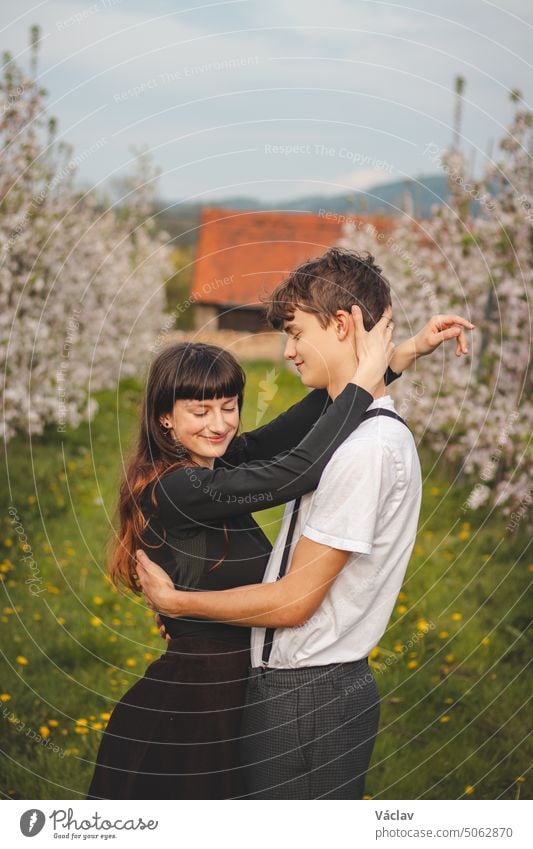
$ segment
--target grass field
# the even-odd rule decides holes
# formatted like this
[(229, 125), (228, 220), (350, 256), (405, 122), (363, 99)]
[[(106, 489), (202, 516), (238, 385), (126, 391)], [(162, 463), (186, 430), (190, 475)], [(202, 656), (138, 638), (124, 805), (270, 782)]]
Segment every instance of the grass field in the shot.
[[(112, 392), (99, 395), (100, 411), (93, 423), (62, 435), (52, 431), (31, 443), (18, 439), (8, 445), (7, 477), (1, 491), (0, 575), (3, 595), (0, 623), (3, 657), (0, 685), (2, 746), (1, 787), (3, 798), (82, 799), (87, 789), (98, 744), (113, 704), (164, 648), (150, 614), (139, 599), (118, 595), (104, 579), (104, 557), (121, 471), (121, 460), (134, 428), (140, 391), (135, 383), (125, 383), (117, 396)], [(424, 455), (424, 500), (417, 542), (404, 585), (389, 628), (371, 659), (383, 701), (380, 733), (367, 782), (368, 795), (382, 799), (528, 798), (528, 685), (525, 674), (528, 659), (526, 591), (533, 568), (524, 530), (508, 535), (503, 517), (461, 510), (471, 487), (453, 485), (433, 470), (433, 458)], [(303, 394), (298, 379), (284, 371), (274, 379), (278, 389), (263, 420), (268, 420)], [(260, 363), (249, 366), (244, 427), (255, 427), (258, 387), (272, 366)], [(281, 507), (256, 515), (272, 540), (278, 530)]]

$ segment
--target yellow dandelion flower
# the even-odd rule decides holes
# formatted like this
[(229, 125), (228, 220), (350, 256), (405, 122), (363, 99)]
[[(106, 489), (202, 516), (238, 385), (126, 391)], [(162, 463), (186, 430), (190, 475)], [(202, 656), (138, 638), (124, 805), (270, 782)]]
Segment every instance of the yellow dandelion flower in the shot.
[(96, 722), (92, 724), (92, 729), (95, 730), (100, 730), (103, 728), (103, 724), (99, 722)]
[(448, 697), (443, 701), (447, 704), (452, 704), (453, 702), (453, 698), (449, 697)]
[(85, 718), (80, 718), (76, 720), (76, 725), (81, 726), (87, 726), (88, 722), (89, 721)]
[(111, 715), (111, 713), (109, 712), (104, 712), (100, 714), (101, 719), (107, 721), (110, 719)]
[(12, 547), (13, 543), (12, 539), (10, 538), (5, 538), (4, 541), (4, 545), (7, 547)]
[(28, 504), (32, 505), (36, 503), (36, 496), (34, 495), (30, 495), (29, 497), (28, 495), (27, 502)]
[(364, 795), (363, 798), (365, 800), (371, 800), (373, 797), (370, 795)]
[(80, 754), (79, 749), (78, 749), (74, 747), (70, 747), (66, 749), (65, 750), (65, 755), (69, 756), (78, 755)]
[(102, 605), (104, 603), (104, 599), (102, 597), (98, 596), (94, 596), (93, 599), (94, 604), (98, 605)]
[(461, 621), (463, 617), (463, 615), (462, 614), (458, 612), (454, 612), (451, 616), (452, 621)]
[(41, 726), (39, 729), (40, 736), (44, 738), (48, 738), (51, 734), (50, 729), (46, 726)]
[(57, 619), (56, 620), (59, 625), (64, 625), (66, 620), (62, 617), (57, 617)]
[(144, 653), (144, 660), (147, 661), (151, 661), (153, 658), (153, 654), (149, 652), (145, 652), (147, 653)]
[(423, 632), (424, 633), (428, 633), (430, 629), (430, 626), (426, 619), (422, 618), (417, 621), (417, 628), (418, 630)]
[(154, 614), (152, 610), (148, 609), (145, 612), (145, 616), (149, 618), (153, 617)]
[(417, 661), (415, 660), (410, 660), (407, 664), (407, 668), (410, 669), (415, 669), (418, 665)]
[(522, 775), (520, 775), (516, 777), (515, 780), (517, 783), (524, 783), (525, 781), (525, 777)]
[(83, 726), (76, 726), (74, 730), (76, 734), (87, 734), (89, 733), (89, 729), (87, 727)]
[(34, 621), (42, 621), (42, 617), (40, 613), (34, 613), (32, 616), (32, 617)]
[(397, 612), (402, 615), (406, 613), (408, 609), (406, 605), (402, 604), (399, 604), (397, 608)]
[(489, 677), (490, 677), (490, 680), (495, 680), (497, 679), (497, 675), (496, 673), (492, 673)]
[(455, 657), (453, 653), (450, 653), (445, 656), (446, 663), (450, 663), (454, 661)]
[(117, 642), (117, 636), (115, 635), (111, 635), (108, 639), (108, 641), (113, 643), (116, 642)]
[(447, 639), (449, 636), (449, 632), (445, 630), (441, 630), (438, 635), (440, 639)]
[(59, 723), (56, 719), (49, 719), (48, 721), (48, 725), (52, 727), (58, 727)]
[(24, 656), (20, 655), (16, 657), (16, 662), (20, 665), (27, 665), (29, 661)]
[(471, 795), (473, 794), (475, 790), (474, 786), (470, 785), (466, 785), (464, 789), (464, 793), (467, 795)]
[(118, 618), (115, 617), (111, 619), (111, 624), (115, 626), (117, 626), (121, 624), (121, 620)]
[(400, 653), (403, 652), (403, 644), (399, 642), (396, 642), (393, 647), (393, 651), (396, 652)]
[(153, 635), (157, 635), (159, 634), (159, 630), (156, 626), (152, 626), (150, 630), (151, 634)]
[(126, 658), (126, 665), (130, 667), (131, 667), (135, 666), (137, 662), (136, 659), (132, 658), (128, 658), (127, 660)]
[(490, 638), (486, 637), (482, 639), (481, 644), (484, 646), (488, 646), (490, 643)]
[(440, 490), (441, 491), (439, 487), (434, 486), (430, 488), (430, 493), (432, 496), (436, 496), (440, 494)]
[(470, 533), (468, 530), (464, 530), (460, 532), (458, 536), (461, 541), (465, 541), (470, 538)]
[(441, 716), (439, 721), (442, 723), (447, 723), (450, 721), (451, 717), (448, 715), (443, 715), (445, 716)]
[(372, 659), (376, 658), (379, 654), (380, 653), (379, 648), (380, 647), (375, 647), (370, 651), (369, 656), (369, 658)]
[(4, 607), (2, 612), (8, 615), (13, 614), (14, 612), (13, 608), (9, 607)]
[(470, 522), (463, 522), (462, 524), (462, 528), (465, 530), (470, 530), (471, 528), (471, 526)]
[(0, 702), (6, 702), (10, 700), (12, 698), (10, 694), (6, 693), (2, 693), (1, 695), (0, 693)]
[(424, 549), (422, 545), (418, 544), (416, 544), (415, 547), (415, 554), (420, 556), (421, 555), (424, 553)]
[(415, 651), (410, 651), (408, 655), (408, 657), (413, 658), (417, 656), (417, 652)]
[(94, 627), (98, 627), (102, 624), (102, 620), (100, 617), (94, 616), (90, 619), (90, 624)]
[(405, 592), (404, 591), (400, 591), (398, 595), (398, 599), (403, 602), (406, 598), (407, 597)]

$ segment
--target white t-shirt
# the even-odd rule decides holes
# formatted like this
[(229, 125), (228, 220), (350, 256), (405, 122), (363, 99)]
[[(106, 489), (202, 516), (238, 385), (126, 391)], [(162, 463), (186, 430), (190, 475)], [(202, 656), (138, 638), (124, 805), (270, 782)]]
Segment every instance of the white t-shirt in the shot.
[[(385, 631), (406, 571), (415, 540), (421, 501), (421, 470), (413, 435), (404, 424), (388, 416), (379, 416), (363, 422), (338, 448), (323, 473), (317, 490), (302, 497), (291, 549), (291, 556), (300, 535), (330, 547), (351, 552), (345, 565), (314, 615), (302, 626), (276, 630), (268, 667), (292, 668), (353, 661), (366, 657), (377, 644)], [(281, 529), (271, 554), (264, 578), (265, 582), (276, 581), (294, 502), (286, 506)], [(252, 633), (252, 667), (261, 666), (265, 628), (253, 628)], [(381, 407), (395, 412), (393, 399), (388, 395), (373, 401), (368, 410)]]

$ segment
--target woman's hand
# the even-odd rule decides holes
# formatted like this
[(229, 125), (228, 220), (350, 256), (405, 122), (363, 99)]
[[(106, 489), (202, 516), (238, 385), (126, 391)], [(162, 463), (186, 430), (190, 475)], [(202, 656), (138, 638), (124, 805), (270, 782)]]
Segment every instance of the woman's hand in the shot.
[(159, 614), (156, 614), (155, 619), (156, 625), (159, 631), (160, 635), (165, 641), (170, 642), (171, 638), (166, 629)]
[(397, 346), (390, 363), (391, 368), (398, 374), (405, 370), (418, 358), (433, 353), (444, 341), (456, 339), (455, 353), (457, 357), (468, 354), (468, 345), (465, 330), (473, 330), (475, 325), (458, 315), (452, 314), (440, 314), (432, 317), (426, 325), (414, 336)]
[(182, 594), (175, 590), (172, 580), (166, 572), (148, 558), (144, 552), (140, 550), (136, 552), (137, 566), (137, 572), (144, 596), (149, 607), (159, 613), (169, 616), (179, 616), (179, 596)]
[(464, 328), (473, 330), (475, 325), (457, 315), (447, 314), (433, 316), (430, 320), (414, 337), (417, 356), (423, 356), (432, 353), (442, 342), (455, 338), (457, 339), (455, 353), (457, 357), (468, 354), (468, 346)]
[(356, 352), (358, 363), (352, 382), (365, 389), (374, 395), (383, 380), (386, 371), (394, 352), (394, 345), (392, 341), (392, 336), (394, 324), (390, 307), (386, 310), (381, 318), (370, 331), (365, 330), (361, 309), (353, 304), (351, 311), (355, 329), (355, 336)]

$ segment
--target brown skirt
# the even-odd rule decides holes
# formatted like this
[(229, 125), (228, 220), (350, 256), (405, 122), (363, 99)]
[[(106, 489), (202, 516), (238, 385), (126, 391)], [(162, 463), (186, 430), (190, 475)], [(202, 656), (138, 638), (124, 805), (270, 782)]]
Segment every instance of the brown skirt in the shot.
[(242, 777), (238, 757), (238, 744), (249, 663), (249, 648), (208, 638), (183, 636), (170, 641), (166, 653), (148, 667), (145, 674), (116, 705), (102, 739), (87, 799), (225, 799), (237, 797), (243, 793)]

